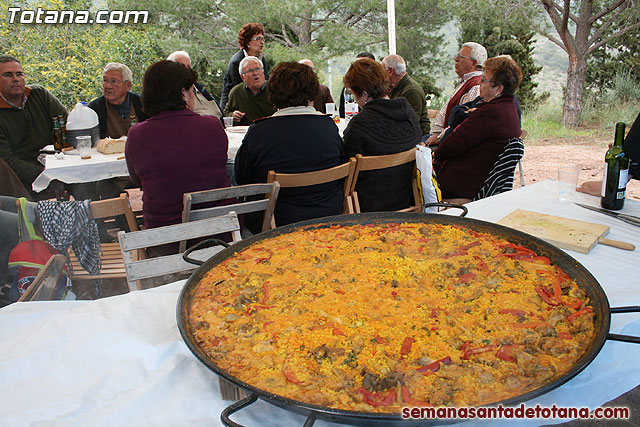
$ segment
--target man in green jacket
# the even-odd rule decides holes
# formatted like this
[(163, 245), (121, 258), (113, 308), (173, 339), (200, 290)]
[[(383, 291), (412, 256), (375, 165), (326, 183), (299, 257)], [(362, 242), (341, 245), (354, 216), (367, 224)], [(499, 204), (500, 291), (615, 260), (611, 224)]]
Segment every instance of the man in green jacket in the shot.
[(401, 56), (396, 54), (387, 56), (382, 60), (382, 64), (389, 76), (392, 88), (389, 95), (391, 99), (405, 97), (418, 117), (420, 125), (423, 135), (429, 134), (430, 128), (430, 122), (428, 116), (428, 111), (424, 92), (420, 85), (407, 74), (405, 61)]
[(239, 68), (240, 74), (243, 82), (233, 87), (229, 93), (228, 99), (224, 109), (224, 115), (233, 117), (234, 121), (234, 126), (243, 125), (247, 126), (252, 124), (254, 120), (264, 117), (271, 116), (276, 110), (272, 103), (269, 101), (262, 62), (257, 57), (247, 56), (240, 61)]
[(63, 105), (49, 92), (40, 85), (25, 85), (25, 76), (20, 61), (12, 56), (0, 55), (0, 156), (15, 172), (25, 187), (31, 192), (32, 183), (45, 167), (37, 161), (40, 149), (52, 143), (52, 117), (62, 115), (66, 120), (67, 112)]

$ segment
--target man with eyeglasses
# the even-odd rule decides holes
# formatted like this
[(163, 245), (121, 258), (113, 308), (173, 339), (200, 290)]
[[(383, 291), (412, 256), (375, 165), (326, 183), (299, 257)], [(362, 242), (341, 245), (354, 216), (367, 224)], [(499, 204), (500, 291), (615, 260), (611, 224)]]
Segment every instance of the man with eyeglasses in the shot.
[(254, 120), (264, 117), (271, 116), (276, 110), (269, 99), (266, 87), (266, 82), (262, 63), (257, 57), (247, 56), (240, 62), (239, 71), (243, 82), (237, 85), (230, 91), (227, 103), (224, 110), (224, 115), (233, 117), (234, 126), (247, 126), (252, 124)]
[(441, 109), (434, 120), (431, 130), (431, 134), (426, 140), (426, 144), (430, 146), (440, 144), (439, 136), (445, 132), (451, 111), (456, 106), (472, 101), (479, 96), (480, 90), (480, 81), (482, 73), (482, 67), (487, 57), (487, 50), (481, 45), (474, 42), (468, 42), (463, 44), (460, 50), (454, 59), (455, 63), (455, 71), (460, 80), (452, 96), (449, 100)]
[(92, 101), (88, 106), (98, 114), (100, 138), (119, 138), (127, 135), (128, 131), (132, 124), (144, 121), (148, 116), (143, 112), (140, 95), (130, 92), (132, 84), (132, 71), (123, 63), (112, 62), (106, 65), (103, 71), (103, 95)]
[(37, 195), (31, 191), (33, 181), (44, 169), (43, 165), (37, 161), (40, 149), (52, 143), (52, 117), (61, 115), (66, 118), (67, 114), (66, 110), (59, 100), (44, 88), (38, 85), (25, 85), (25, 76), (21, 63), (17, 58), (6, 55), (0, 55), (0, 156), (4, 161), (15, 173), (34, 198), (52, 196), (46, 193), (41, 193)]

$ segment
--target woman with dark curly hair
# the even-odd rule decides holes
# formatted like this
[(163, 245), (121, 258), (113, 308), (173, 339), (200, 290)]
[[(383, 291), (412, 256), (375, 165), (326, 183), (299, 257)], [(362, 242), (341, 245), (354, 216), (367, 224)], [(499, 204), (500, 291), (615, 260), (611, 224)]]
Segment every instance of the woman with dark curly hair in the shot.
[[(330, 116), (318, 112), (312, 105), (317, 92), (319, 83), (315, 74), (309, 66), (295, 62), (284, 62), (277, 64), (267, 84), (268, 97), (278, 110), (271, 116), (256, 120), (249, 129), (235, 158), (235, 176), (239, 184), (261, 183), (266, 182), (268, 171), (273, 170), (280, 173), (296, 173), (320, 170), (339, 165), (343, 156), (342, 143), (337, 127)], [(278, 226), (308, 219), (342, 213), (344, 196), (342, 185), (339, 181), (303, 188), (285, 188), (280, 191), (275, 212), (275, 219)]]
[(514, 94), (522, 80), (522, 72), (520, 67), (510, 56), (499, 56), (488, 59), (484, 62), (480, 88), (480, 95), (482, 102), (438, 147), (434, 152), (434, 159), (442, 165), (438, 173), (438, 182), (442, 191), (442, 197), (446, 199), (473, 199), (479, 191), (496, 161), (510, 139), (521, 136), (520, 121), (514, 101)]
[(125, 148), (126, 160), (131, 180), (143, 189), (143, 215), (146, 228), (156, 227), (180, 223), (183, 203), (183, 193), (231, 186), (226, 169), (228, 140), (220, 120), (213, 116), (200, 115), (192, 111), (194, 100), (193, 85), (198, 76), (193, 70), (173, 61), (164, 60), (153, 64), (145, 72), (142, 91), (143, 110), (152, 117), (134, 125), (129, 131)]
[[(364, 58), (353, 62), (343, 79), (345, 87), (351, 90), (361, 110), (356, 116), (352, 118), (344, 132), (344, 149), (346, 158), (360, 154), (367, 156), (394, 154), (410, 149), (420, 142), (422, 134), (418, 118), (405, 97), (389, 99), (390, 83), (388, 75), (380, 63), (368, 58)], [(413, 205), (412, 179), (413, 165), (408, 164), (380, 170), (361, 172), (356, 185), (361, 212), (399, 210)]]
[(243, 25), (238, 34), (238, 42), (241, 49), (232, 56), (225, 73), (223, 80), (223, 87), (220, 105), (221, 110), (224, 111), (230, 90), (236, 85), (242, 82), (239, 69), (240, 61), (247, 56), (254, 56), (258, 58), (262, 61), (265, 79), (269, 78), (267, 61), (262, 52), (265, 43), (264, 30), (263, 26), (258, 23), (248, 23)]

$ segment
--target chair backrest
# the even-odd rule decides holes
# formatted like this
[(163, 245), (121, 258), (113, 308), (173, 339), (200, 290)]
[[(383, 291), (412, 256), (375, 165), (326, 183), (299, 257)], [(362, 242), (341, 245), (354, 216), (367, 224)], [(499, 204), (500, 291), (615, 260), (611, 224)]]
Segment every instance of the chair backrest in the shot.
[(113, 218), (119, 215), (124, 215), (128, 227), (130, 231), (135, 231), (139, 230), (136, 220), (128, 200), (128, 195), (123, 193), (117, 198), (108, 199), (90, 202), (90, 214), (93, 219)]
[[(522, 163), (522, 158), (518, 163), (520, 182), (521, 186), (526, 186), (524, 174), (524, 169)], [(521, 139), (523, 143), (528, 133), (527, 130), (522, 129), (521, 132), (520, 139)]]
[[(182, 253), (141, 260), (135, 260), (132, 256), (133, 252), (141, 249), (228, 232), (232, 232), (234, 242), (241, 240), (239, 223), (236, 212), (231, 212), (225, 215), (184, 223), (126, 233), (121, 231), (117, 234), (124, 261), (130, 290), (138, 290), (137, 281), (143, 279), (192, 270), (197, 266), (188, 263), (182, 259)], [(194, 252), (193, 257), (197, 259), (206, 259), (223, 248), (217, 247)]]
[(24, 293), (18, 300), (19, 302), (30, 301), (44, 301), (53, 300), (57, 284), (61, 276), (67, 258), (63, 254), (58, 254), (50, 257), (48, 261), (38, 273), (33, 281)]
[(357, 193), (355, 189), (360, 172), (365, 171), (378, 170), (403, 165), (409, 163), (413, 163), (414, 167), (413, 179), (411, 184), (413, 190), (414, 204), (410, 207), (399, 211), (421, 211), (420, 200), (415, 176), (416, 148), (412, 148), (403, 152), (388, 155), (370, 156), (363, 156), (360, 154), (356, 154), (356, 165), (353, 178), (351, 182), (351, 187), (349, 192), (352, 196), (355, 213), (360, 213), (360, 207)]
[(478, 200), (508, 191), (512, 189), (515, 169), (524, 154), (524, 144), (520, 138), (512, 138), (507, 143), (504, 150), (499, 156), (480, 190), (473, 200)]
[[(271, 223), (280, 187), (279, 182), (275, 182), (267, 184), (253, 184), (229, 187), (188, 193), (183, 194), (183, 204), (182, 223), (223, 215), (233, 211), (239, 215), (252, 212), (264, 211), (262, 231), (265, 231), (271, 228)], [(198, 209), (194, 209), (195, 205), (234, 198), (250, 197), (264, 195), (263, 199), (241, 202), (220, 206)], [(186, 240), (180, 243), (180, 252), (184, 252), (186, 245)]]
[(353, 206), (350, 195), (351, 184), (355, 170), (356, 160), (351, 157), (347, 163), (330, 168), (316, 171), (301, 173), (293, 173), (289, 174), (283, 173), (277, 173), (272, 170), (268, 172), (267, 182), (272, 183), (278, 180), (281, 188), (298, 187), (302, 187), (326, 183), (339, 180), (344, 179), (344, 194), (343, 213), (354, 213)]

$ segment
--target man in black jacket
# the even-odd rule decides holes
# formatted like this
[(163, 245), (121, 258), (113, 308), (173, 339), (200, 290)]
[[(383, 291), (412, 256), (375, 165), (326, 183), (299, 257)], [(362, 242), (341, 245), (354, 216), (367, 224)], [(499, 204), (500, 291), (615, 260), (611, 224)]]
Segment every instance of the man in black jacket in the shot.
[(112, 61), (106, 65), (103, 71), (103, 96), (92, 101), (88, 106), (98, 114), (100, 138), (118, 138), (126, 135), (132, 124), (144, 121), (148, 116), (143, 112), (140, 95), (130, 92), (132, 81), (132, 72), (126, 65)]

